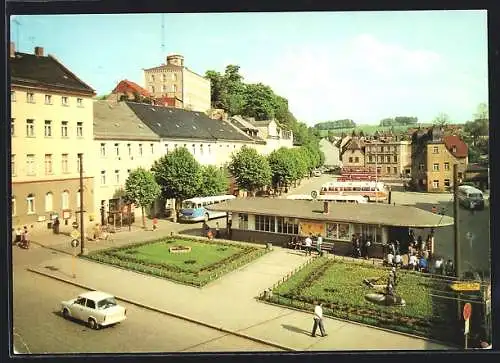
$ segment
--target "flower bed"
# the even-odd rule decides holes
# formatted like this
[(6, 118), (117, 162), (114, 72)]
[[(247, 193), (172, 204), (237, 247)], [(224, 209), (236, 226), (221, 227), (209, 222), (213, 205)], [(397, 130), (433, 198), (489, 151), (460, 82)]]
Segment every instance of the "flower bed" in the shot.
[[(261, 256), (267, 252), (264, 247), (248, 246), (219, 241), (194, 240), (182, 237), (170, 237), (162, 239), (139, 243), (90, 253), (84, 258), (152, 275), (199, 287), (203, 286), (213, 280), (218, 278), (224, 274), (242, 266)], [(170, 253), (170, 247), (180, 246), (192, 249), (189, 253)]]
[(272, 291), (272, 296), (266, 299), (278, 304), (311, 311), (315, 301), (323, 302), (324, 313), (331, 316), (402, 332), (447, 341), (453, 341), (456, 331), (456, 309), (451, 300), (433, 297), (431, 291), (446, 291), (446, 281), (429, 277), (423, 274), (398, 270), (398, 284), (396, 288), (396, 293), (406, 300), (406, 306), (393, 306), (389, 307), (376, 305), (365, 300), (365, 294), (375, 292), (363, 283), (364, 278), (384, 277), (381, 283), (385, 283), (389, 269), (371, 265), (337, 261), (326, 258), (318, 258), (313, 262), (305, 266), (284, 282), (275, 287)]

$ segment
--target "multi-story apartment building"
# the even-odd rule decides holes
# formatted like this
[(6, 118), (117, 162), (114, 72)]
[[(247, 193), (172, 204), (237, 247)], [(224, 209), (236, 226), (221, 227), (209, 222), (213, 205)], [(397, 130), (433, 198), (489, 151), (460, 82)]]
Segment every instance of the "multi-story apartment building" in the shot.
[(343, 167), (365, 167), (365, 162), (364, 141), (357, 137), (351, 137), (342, 147), (340, 150), (341, 159)]
[(265, 155), (269, 154), (273, 151), (278, 149), (282, 147), (291, 148), (293, 147), (293, 135), (292, 131), (282, 129), (276, 121), (277, 120), (268, 120), (256, 121), (252, 118), (247, 120), (258, 130), (257, 135), (267, 143), (258, 149), (259, 152)]
[(104, 206), (104, 211), (108, 212), (110, 200), (116, 199), (119, 193), (124, 187), (130, 171), (139, 167), (150, 169), (154, 162), (164, 154), (160, 146), (160, 137), (142, 122), (128, 106), (125, 102), (94, 101), (94, 142), (93, 149), (95, 161), (93, 172), (95, 177), (94, 198), (95, 205), (99, 207)]
[(365, 166), (370, 167), (377, 168), (379, 175), (383, 177), (399, 177), (402, 175), (410, 175), (411, 171), (411, 142), (407, 140), (398, 140), (396, 136), (390, 136), (388, 137), (365, 139)]
[(442, 130), (437, 128), (432, 128), (428, 130), (417, 131), (413, 134), (412, 141), (412, 180), (416, 189), (430, 192), (434, 191), (438, 192), (445, 191), (453, 186), (453, 165), (458, 164), (458, 177), (459, 181), (463, 179), (468, 163), (468, 147), (466, 143), (457, 136), (453, 135), (445, 136)]
[(79, 153), (83, 154), (84, 190), (84, 210), (93, 212), (93, 177), (88, 168), (93, 164), (91, 152), (93, 144), (93, 105), (92, 98), (95, 94), (94, 90), (51, 55), (45, 56), (43, 48), (37, 46), (33, 55), (16, 51), (11, 42), (9, 60), (11, 72), (11, 138), (12, 214), (14, 227), (23, 225), (36, 226), (46, 225), (47, 220), (56, 215), (67, 221), (76, 217), (75, 212), (80, 210)]
[(173, 54), (166, 57), (167, 63), (152, 68), (144, 69), (145, 87), (155, 98), (162, 99), (167, 98), (176, 100), (174, 105), (181, 104), (184, 109), (207, 113), (210, 109), (211, 105), (211, 85), (209, 80), (191, 70), (184, 66), (184, 57), (181, 55)]

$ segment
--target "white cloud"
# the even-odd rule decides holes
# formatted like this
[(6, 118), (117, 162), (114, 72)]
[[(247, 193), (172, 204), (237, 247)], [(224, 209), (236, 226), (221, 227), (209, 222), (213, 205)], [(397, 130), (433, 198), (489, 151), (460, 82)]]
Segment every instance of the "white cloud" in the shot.
[(264, 60), (268, 63), (263, 67), (262, 62), (256, 63), (242, 64), (241, 71), (247, 82), (260, 82), (270, 85), (276, 93), (288, 98), (291, 110), (299, 119), (312, 123), (323, 120), (346, 118), (351, 118), (361, 123), (374, 123), (382, 118), (397, 115), (413, 115), (423, 119), (434, 117), (434, 113), (445, 112), (458, 114), (460, 110), (477, 98), (471, 97), (470, 84), (477, 84), (478, 80), (472, 76), (454, 69), (454, 64), (435, 52), (423, 49), (409, 49), (401, 45), (385, 43), (369, 34), (362, 34), (341, 45), (310, 45), (306, 47), (287, 48), (277, 57)]

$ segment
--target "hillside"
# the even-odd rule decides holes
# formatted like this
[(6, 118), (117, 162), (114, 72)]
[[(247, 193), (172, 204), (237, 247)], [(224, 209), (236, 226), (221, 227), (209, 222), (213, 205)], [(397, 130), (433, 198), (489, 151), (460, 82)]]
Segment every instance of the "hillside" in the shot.
[(340, 136), (343, 133), (350, 134), (354, 131), (358, 134), (361, 130), (366, 135), (373, 135), (377, 131), (390, 131), (393, 127), (396, 132), (406, 131), (408, 128), (421, 126), (422, 127), (428, 127), (433, 125), (429, 123), (427, 124), (423, 124), (414, 125), (386, 126), (372, 125), (368, 124), (364, 125), (358, 125), (353, 128), (342, 128), (330, 130), (319, 130), (320, 136), (325, 138), (329, 133), (336, 136)]

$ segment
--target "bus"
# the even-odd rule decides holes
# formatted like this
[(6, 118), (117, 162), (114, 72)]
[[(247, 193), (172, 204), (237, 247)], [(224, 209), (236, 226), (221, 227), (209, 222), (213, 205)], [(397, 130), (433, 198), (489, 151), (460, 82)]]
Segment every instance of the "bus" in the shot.
[(335, 181), (324, 184), (321, 188), (319, 195), (326, 195), (330, 196), (337, 195), (358, 195), (364, 197), (369, 201), (384, 201), (388, 199), (389, 192), (383, 182), (367, 181)]
[[(358, 195), (318, 195), (316, 199), (318, 201), (326, 201), (336, 203), (349, 203), (360, 204), (367, 203), (368, 199), (362, 196)], [(298, 200), (307, 200), (311, 201), (315, 199), (310, 195), (305, 194), (303, 195), (291, 195), (287, 196), (287, 199)]]
[(232, 195), (222, 195), (220, 196), (198, 197), (184, 200), (181, 206), (179, 218), (181, 220), (193, 222), (206, 221), (210, 219), (223, 217), (227, 214), (224, 212), (213, 211), (206, 208), (211, 205), (220, 203), (229, 200), (237, 198)]
[(459, 204), (466, 208), (473, 209), (484, 209), (484, 200), (482, 191), (474, 187), (467, 185), (460, 185), (457, 189), (457, 193)]

